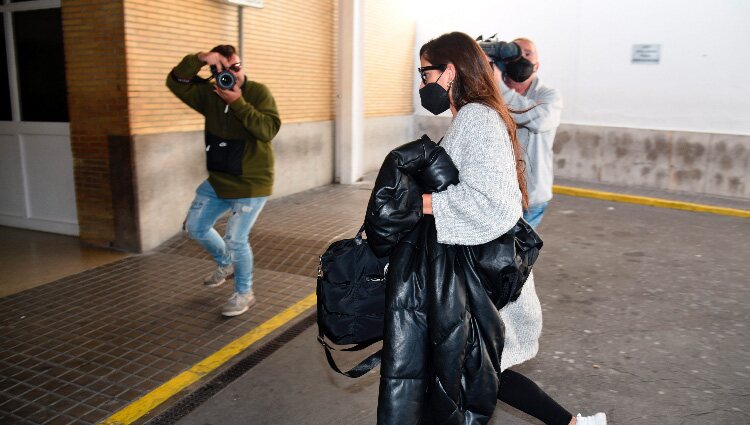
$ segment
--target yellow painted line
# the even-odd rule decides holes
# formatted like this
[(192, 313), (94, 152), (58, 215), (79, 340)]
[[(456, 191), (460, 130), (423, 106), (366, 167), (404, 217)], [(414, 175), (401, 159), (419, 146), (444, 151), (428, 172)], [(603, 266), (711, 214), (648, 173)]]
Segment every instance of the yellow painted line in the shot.
[(312, 306), (316, 304), (316, 295), (313, 293), (227, 345), (221, 349), (160, 386), (104, 420), (101, 424), (112, 425), (127, 425), (137, 420), (185, 388), (199, 380), (225, 363), (262, 338), (291, 320)]
[(707, 213), (737, 217), (750, 218), (750, 211), (693, 203), (630, 195), (564, 186), (554, 185), (553, 192), (557, 194), (598, 199), (619, 202), (638, 204), (656, 207)]

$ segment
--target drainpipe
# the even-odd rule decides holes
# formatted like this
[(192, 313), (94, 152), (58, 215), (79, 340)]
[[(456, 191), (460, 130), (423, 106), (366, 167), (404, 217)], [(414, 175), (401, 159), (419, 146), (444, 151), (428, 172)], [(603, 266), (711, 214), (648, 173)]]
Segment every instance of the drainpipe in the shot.
[(243, 14), (244, 6), (238, 6), (238, 27), (239, 41), (238, 46), (239, 56), (244, 59), (244, 47)]

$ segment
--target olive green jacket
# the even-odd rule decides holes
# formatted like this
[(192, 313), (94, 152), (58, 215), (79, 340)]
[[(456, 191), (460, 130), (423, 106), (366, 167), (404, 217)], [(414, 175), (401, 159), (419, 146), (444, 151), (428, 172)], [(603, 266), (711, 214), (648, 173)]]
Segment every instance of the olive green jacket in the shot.
[(205, 117), (205, 130), (222, 139), (243, 140), (241, 174), (237, 175), (224, 172), (209, 170), (209, 181), (220, 198), (243, 198), (267, 196), (271, 194), (274, 176), (274, 157), (271, 141), (278, 132), (281, 122), (274, 98), (265, 85), (247, 79), (241, 84), (242, 96), (228, 106), (213, 90), (215, 84), (203, 83), (185, 83), (174, 79), (173, 74), (182, 79), (189, 79), (195, 76), (205, 64), (199, 60), (197, 53), (186, 56), (173, 70), (167, 78), (166, 85), (178, 98)]

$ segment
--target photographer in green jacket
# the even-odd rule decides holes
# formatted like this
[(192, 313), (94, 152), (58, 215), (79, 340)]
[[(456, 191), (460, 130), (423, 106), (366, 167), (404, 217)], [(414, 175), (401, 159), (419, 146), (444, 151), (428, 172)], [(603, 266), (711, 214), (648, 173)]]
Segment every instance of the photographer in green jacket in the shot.
[[(204, 279), (204, 286), (210, 288), (217, 287), (233, 276), (235, 280), (234, 293), (222, 310), (223, 316), (235, 316), (243, 313), (255, 303), (252, 287), (253, 281), (253, 256), (248, 240), (251, 229), (272, 190), (274, 173), (274, 159), (271, 141), (279, 130), (281, 123), (275, 101), (267, 87), (260, 83), (248, 80), (243, 71), (239, 56), (232, 45), (218, 45), (209, 52), (188, 55), (168, 74), (166, 85), (178, 98), (205, 117), (205, 139), (206, 161), (209, 177), (198, 187), (184, 225), (189, 235), (208, 251), (217, 263), (217, 269)], [(226, 211), (231, 211), (223, 239), (212, 226)], [(198, 77), (198, 72), (206, 65), (210, 66), (214, 82)]]

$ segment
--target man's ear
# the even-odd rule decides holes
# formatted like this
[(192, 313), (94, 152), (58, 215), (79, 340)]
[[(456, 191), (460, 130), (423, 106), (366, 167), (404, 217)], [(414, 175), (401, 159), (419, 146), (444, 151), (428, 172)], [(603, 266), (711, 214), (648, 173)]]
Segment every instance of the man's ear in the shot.
[(535, 65), (534, 63), (534, 71), (532, 72), (537, 72), (540, 66), (540, 64), (538, 61)]

